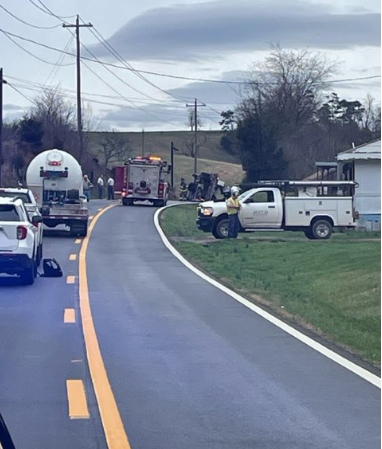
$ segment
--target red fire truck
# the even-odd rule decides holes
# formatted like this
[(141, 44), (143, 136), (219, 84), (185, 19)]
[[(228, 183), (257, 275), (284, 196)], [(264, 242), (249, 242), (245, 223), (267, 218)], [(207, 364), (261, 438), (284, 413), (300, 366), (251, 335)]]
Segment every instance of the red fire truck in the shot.
[(155, 206), (163, 206), (167, 203), (169, 188), (169, 184), (167, 180), (167, 176), (171, 171), (171, 166), (169, 165), (159, 157), (155, 156), (145, 157), (147, 156), (132, 157), (125, 164), (123, 168), (123, 174), (122, 191), (121, 195), (123, 205), (133, 205), (135, 201), (150, 201)]

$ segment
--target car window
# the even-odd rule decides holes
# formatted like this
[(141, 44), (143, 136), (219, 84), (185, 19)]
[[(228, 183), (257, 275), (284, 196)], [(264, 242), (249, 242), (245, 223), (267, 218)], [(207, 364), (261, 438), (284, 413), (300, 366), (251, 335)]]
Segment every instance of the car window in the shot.
[(255, 203), (270, 203), (274, 202), (274, 196), (273, 191), (259, 191), (252, 195), (251, 198)]
[(13, 221), (20, 221), (20, 218), (16, 209), (14, 205), (0, 205), (0, 221), (12, 222)]
[(5, 198), (18, 198), (22, 200), (24, 204), (25, 203), (29, 203), (31, 202), (28, 194), (24, 193), (20, 193), (1, 191), (0, 189), (0, 197)]

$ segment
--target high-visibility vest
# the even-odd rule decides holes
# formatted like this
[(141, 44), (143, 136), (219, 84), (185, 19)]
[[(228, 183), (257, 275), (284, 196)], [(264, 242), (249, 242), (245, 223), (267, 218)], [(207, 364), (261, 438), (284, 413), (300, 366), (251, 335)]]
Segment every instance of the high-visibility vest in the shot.
[(239, 200), (232, 197), (230, 197), (226, 202), (227, 209), (228, 215), (231, 215), (238, 214), (240, 208), (240, 204)]

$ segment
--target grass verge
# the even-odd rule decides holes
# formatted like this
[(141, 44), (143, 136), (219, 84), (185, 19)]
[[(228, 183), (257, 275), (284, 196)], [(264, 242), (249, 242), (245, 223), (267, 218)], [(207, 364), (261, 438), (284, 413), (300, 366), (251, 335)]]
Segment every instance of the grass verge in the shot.
[[(173, 241), (179, 251), (211, 275), (255, 302), (263, 302), (278, 314), (286, 317), (360, 356), (378, 366), (380, 363), (381, 331), (380, 317), (381, 313), (380, 264), (381, 257), (379, 233), (355, 233), (336, 234), (328, 241), (310, 241), (298, 233), (261, 233), (247, 234), (236, 241), (205, 241), (208, 236), (195, 228), (196, 211), (195, 206), (184, 206), (168, 208), (162, 215), (162, 224), (165, 232)], [(191, 239), (195, 241), (181, 241), (181, 237)], [(203, 244), (197, 243), (201, 239)]]

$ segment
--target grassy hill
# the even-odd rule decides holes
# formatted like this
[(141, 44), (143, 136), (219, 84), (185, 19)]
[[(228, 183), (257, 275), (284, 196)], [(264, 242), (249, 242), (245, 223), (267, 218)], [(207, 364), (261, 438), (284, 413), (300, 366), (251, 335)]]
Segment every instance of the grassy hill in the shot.
[[(123, 157), (121, 161), (113, 160), (109, 167), (120, 165), (127, 159), (132, 156), (141, 155), (143, 146), (145, 155), (155, 154), (170, 162), (171, 154), (171, 142), (173, 142), (175, 147), (181, 151), (175, 152), (174, 163), (174, 173), (175, 185), (179, 185), (181, 176), (190, 182), (194, 169), (194, 162), (193, 158), (182, 153), (187, 153), (187, 142), (193, 141), (193, 133), (186, 131), (179, 131), (177, 132), (145, 132), (144, 134), (135, 132), (127, 132), (115, 133), (129, 144), (129, 150)], [(242, 181), (244, 174), (239, 159), (229, 154), (220, 147), (220, 140), (223, 134), (221, 131), (198, 131), (198, 141), (203, 143), (199, 150), (198, 167), (199, 172), (203, 171), (207, 172), (218, 173), (220, 178), (230, 184), (238, 183)], [(88, 148), (95, 157), (102, 161), (102, 148), (100, 144), (107, 133), (103, 132), (93, 132), (87, 134), (89, 141)]]

